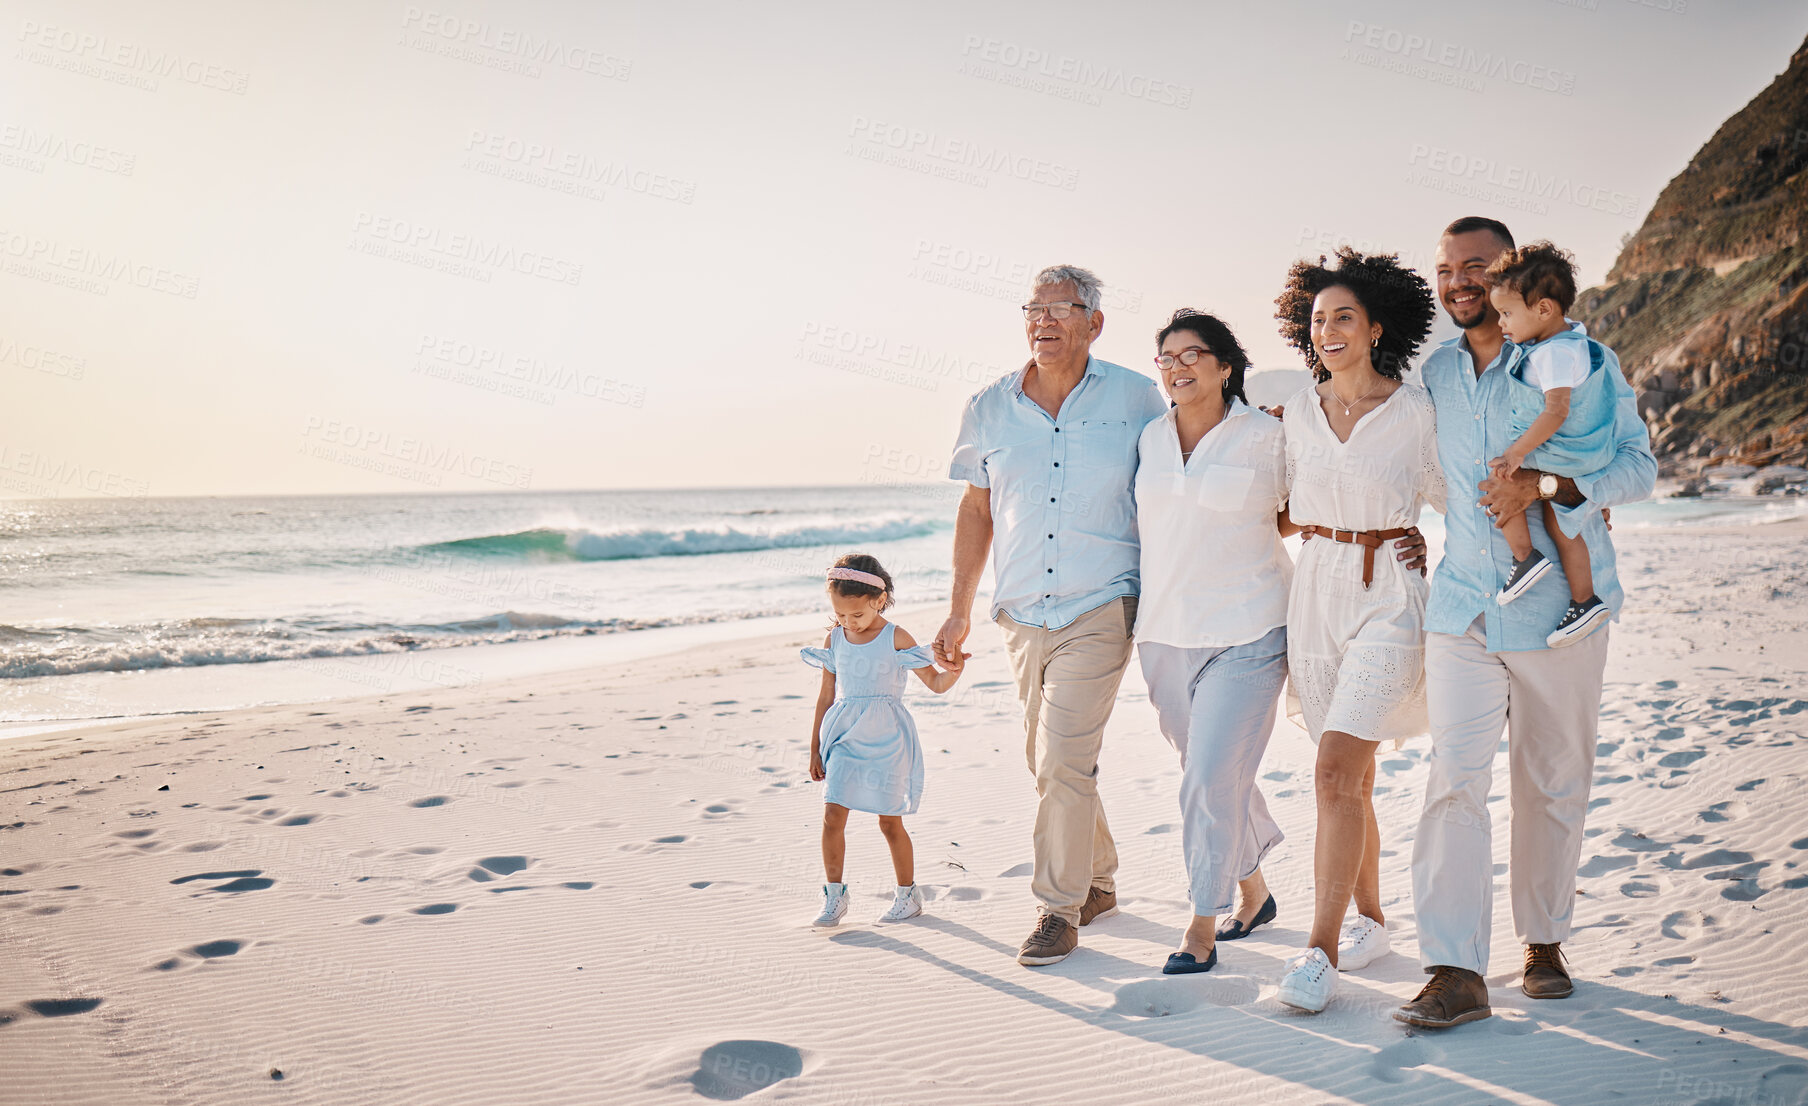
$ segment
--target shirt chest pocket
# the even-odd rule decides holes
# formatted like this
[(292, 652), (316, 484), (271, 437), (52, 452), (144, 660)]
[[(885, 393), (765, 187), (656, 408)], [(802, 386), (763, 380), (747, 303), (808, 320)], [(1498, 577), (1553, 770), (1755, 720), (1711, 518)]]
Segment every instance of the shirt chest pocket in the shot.
[(1132, 432), (1127, 419), (1085, 419), (1072, 424), (1067, 431), (1071, 438), (1066, 451), (1068, 464), (1077, 470), (1075, 476), (1083, 474), (1096, 478), (1099, 483), (1128, 485), (1135, 454), (1137, 435)]
[(1226, 512), (1240, 512), (1248, 505), (1257, 474), (1255, 470), (1241, 467), (1212, 464), (1200, 471), (1197, 495), (1199, 505), (1210, 510)]

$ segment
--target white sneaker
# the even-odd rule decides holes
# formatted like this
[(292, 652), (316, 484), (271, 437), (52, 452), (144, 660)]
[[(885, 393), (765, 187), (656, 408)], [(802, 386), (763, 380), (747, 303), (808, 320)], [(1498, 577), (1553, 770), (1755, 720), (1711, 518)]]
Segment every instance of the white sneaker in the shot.
[(1343, 927), (1338, 944), (1338, 971), (1353, 971), (1366, 967), (1390, 952), (1390, 937), (1385, 925), (1363, 915), (1359, 914)]
[(1304, 954), (1289, 961), (1280, 982), (1278, 997), (1283, 1004), (1311, 1013), (1323, 1011), (1336, 991), (1338, 972), (1331, 964), (1323, 951), (1313, 946)]
[(917, 885), (913, 884), (907, 887), (898, 887), (892, 905), (877, 921), (882, 924), (897, 923), (922, 914), (924, 901), (922, 894)]
[(824, 887), (825, 900), (822, 911), (812, 923), (812, 927), (825, 928), (837, 926), (845, 915), (848, 907), (848, 891), (846, 883), (826, 883)]

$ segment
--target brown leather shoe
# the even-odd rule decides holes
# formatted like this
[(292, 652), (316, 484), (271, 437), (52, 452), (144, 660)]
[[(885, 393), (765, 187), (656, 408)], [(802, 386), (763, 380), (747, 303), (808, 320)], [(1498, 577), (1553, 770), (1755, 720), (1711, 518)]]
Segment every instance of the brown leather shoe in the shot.
[(1095, 886), (1090, 888), (1086, 899), (1080, 910), (1079, 919), (1080, 926), (1085, 926), (1098, 919), (1112, 916), (1118, 913), (1117, 898), (1114, 891), (1105, 891)]
[(1056, 963), (1066, 958), (1078, 945), (1077, 929), (1057, 914), (1043, 914), (1034, 931), (1021, 946), (1018, 958), (1019, 963), (1028, 966), (1038, 966)]
[(1412, 1001), (1393, 1012), (1394, 1019), (1410, 1025), (1427, 1028), (1446, 1028), (1491, 1016), (1485, 980), (1475, 972), (1451, 966), (1433, 966), (1431, 979)]
[(1536, 999), (1557, 999), (1571, 996), (1573, 984), (1559, 943), (1527, 945), (1521, 988), (1527, 996)]

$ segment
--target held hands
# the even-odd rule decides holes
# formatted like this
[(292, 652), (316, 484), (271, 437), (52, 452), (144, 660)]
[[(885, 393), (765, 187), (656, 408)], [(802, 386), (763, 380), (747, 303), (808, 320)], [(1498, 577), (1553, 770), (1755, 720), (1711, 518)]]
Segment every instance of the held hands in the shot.
[(966, 617), (950, 616), (938, 632), (932, 644), (933, 655), (938, 664), (944, 668), (958, 673), (964, 665), (964, 661), (972, 655), (961, 652), (961, 647), (970, 631), (969, 621)]

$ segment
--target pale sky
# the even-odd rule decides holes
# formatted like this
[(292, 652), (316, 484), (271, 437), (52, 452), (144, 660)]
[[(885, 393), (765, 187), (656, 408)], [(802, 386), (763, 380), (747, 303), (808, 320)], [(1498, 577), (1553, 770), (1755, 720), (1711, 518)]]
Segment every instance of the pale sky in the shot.
[(1426, 273), (1439, 228), (1458, 215), (1484, 214), (1575, 251), (1584, 283), (1598, 282), (1662, 188), (1719, 126), (1783, 69), (1808, 28), (1800, 3), (1669, 0), (1510, 3), (1014, 4), (372, 3), (208, 4), (6, 0), (0, 108), (0, 496), (258, 494), (812, 484), (940, 478), (964, 398), (1024, 357), (1023, 278), (1046, 263), (1085, 264), (1112, 286), (1096, 355), (1147, 372), (1160, 320), (1183, 304), (1223, 316), (1263, 369), (1301, 367), (1276, 334), (1272, 303), (1289, 262), (1345, 243), (1399, 253)]

